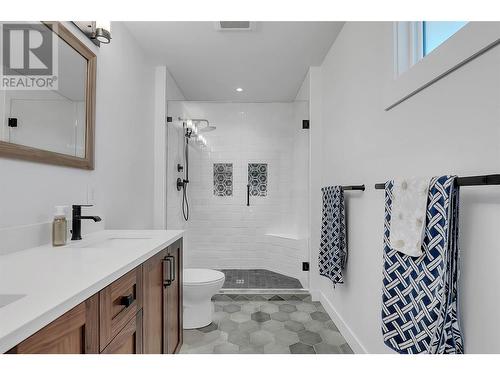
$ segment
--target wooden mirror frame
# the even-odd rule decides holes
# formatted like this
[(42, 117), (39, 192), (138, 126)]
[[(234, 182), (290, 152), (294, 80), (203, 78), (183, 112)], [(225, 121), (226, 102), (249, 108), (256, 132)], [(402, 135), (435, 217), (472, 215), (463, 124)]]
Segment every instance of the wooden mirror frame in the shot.
[(64, 26), (61, 22), (53, 21), (49, 22), (42, 22), (60, 38), (87, 60), (87, 70), (85, 86), (85, 129), (85, 157), (83, 158), (21, 145), (11, 143), (0, 140), (0, 157), (19, 159), (37, 162), (90, 170), (94, 170), (94, 145), (95, 123), (95, 104), (96, 70), (96, 55), (77, 37)]

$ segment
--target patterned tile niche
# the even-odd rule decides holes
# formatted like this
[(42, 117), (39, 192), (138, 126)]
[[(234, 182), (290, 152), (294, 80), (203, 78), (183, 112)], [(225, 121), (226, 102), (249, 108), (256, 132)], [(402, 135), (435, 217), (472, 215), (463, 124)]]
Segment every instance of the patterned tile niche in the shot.
[(250, 186), (250, 196), (267, 196), (267, 180), (268, 164), (264, 163), (248, 163), (248, 183)]
[(213, 167), (214, 187), (214, 195), (224, 197), (233, 195), (233, 163), (214, 163)]

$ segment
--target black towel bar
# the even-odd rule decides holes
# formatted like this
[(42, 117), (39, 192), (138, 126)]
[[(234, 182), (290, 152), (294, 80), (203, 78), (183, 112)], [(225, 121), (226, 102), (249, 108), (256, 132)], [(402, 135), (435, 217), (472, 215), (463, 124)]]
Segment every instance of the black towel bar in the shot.
[(363, 191), (365, 190), (365, 186), (364, 184), (362, 185), (358, 185), (342, 186), (342, 189), (345, 190), (358, 190)]
[[(478, 176), (458, 177), (457, 180), (457, 186), (467, 186), (490, 185), (500, 185), (500, 174), (495, 174), (493, 175), (484, 175)], [(385, 183), (375, 183), (375, 189), (385, 189)]]

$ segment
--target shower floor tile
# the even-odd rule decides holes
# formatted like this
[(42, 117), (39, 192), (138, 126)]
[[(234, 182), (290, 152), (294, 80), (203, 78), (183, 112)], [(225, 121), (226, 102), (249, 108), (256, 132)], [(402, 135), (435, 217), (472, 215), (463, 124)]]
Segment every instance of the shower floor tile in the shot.
[(309, 294), (284, 294), (276, 295), (270, 294), (246, 295), (234, 294), (220, 294), (215, 296), (212, 301), (214, 305), (213, 321), (210, 325), (197, 329), (184, 330), (184, 343), (180, 351), (181, 354), (352, 354), (353, 352), (339, 331), (322, 306), (320, 302), (312, 302)]
[(225, 282), (222, 288), (229, 289), (301, 289), (302, 285), (298, 279), (280, 274), (275, 272), (264, 269), (223, 269), (219, 270), (225, 274)]

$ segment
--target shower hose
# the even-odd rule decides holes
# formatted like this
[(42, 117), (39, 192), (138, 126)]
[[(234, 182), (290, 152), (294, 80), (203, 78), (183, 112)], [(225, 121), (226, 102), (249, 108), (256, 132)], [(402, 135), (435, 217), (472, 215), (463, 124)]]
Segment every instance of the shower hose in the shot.
[(182, 209), (182, 213), (185, 221), (188, 221), (189, 217), (189, 206), (187, 194), (187, 186), (189, 182), (189, 160), (188, 147), (189, 139), (190, 138), (186, 137), (184, 152), (185, 156), (185, 160), (186, 170), (185, 179), (183, 185)]

